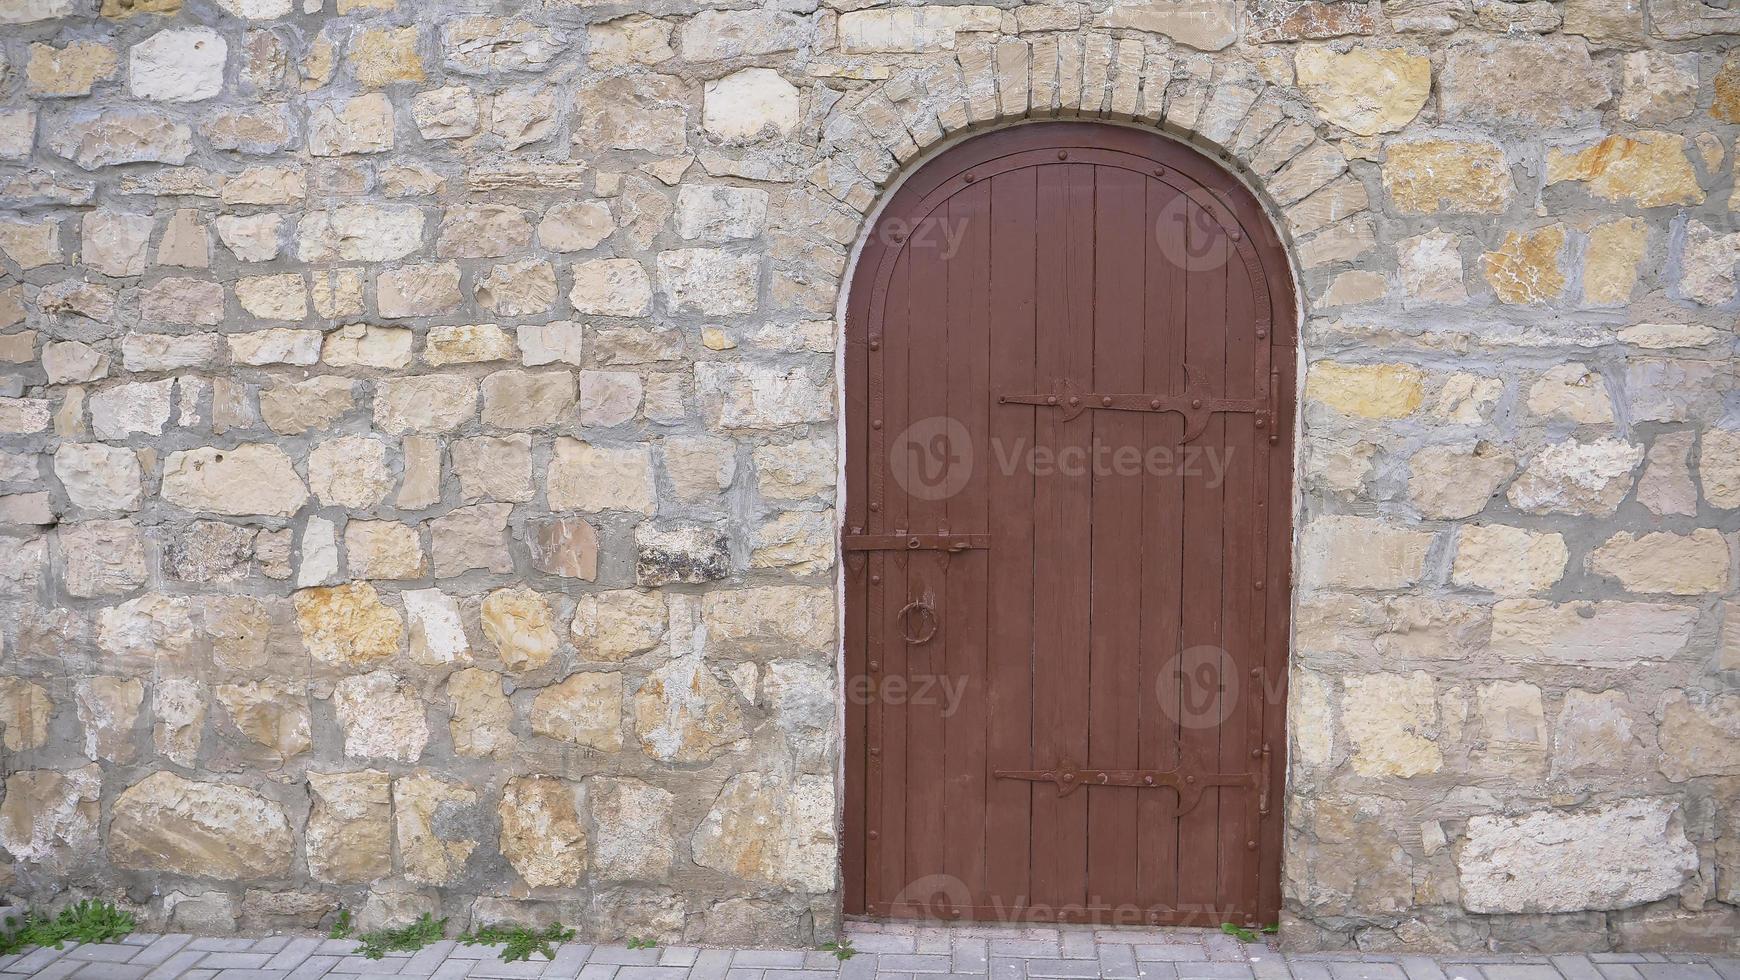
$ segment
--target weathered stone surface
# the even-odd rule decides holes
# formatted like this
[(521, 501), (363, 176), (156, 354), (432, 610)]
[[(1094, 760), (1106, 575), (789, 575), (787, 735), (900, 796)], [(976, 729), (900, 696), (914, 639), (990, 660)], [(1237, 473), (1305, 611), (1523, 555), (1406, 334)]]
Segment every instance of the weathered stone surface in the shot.
[(834, 886), (834, 864), (830, 859), (835, 852), (833, 779), (823, 776), (799, 776), (794, 780), (772, 773), (748, 772), (732, 776), (693, 835), (692, 846), (696, 863), (743, 878), (815, 892), (826, 891)]
[(513, 560), (506, 547), (505, 538), (511, 504), (491, 503), (456, 508), (430, 523), (435, 576), (442, 577), (457, 575), (475, 567), (501, 573), (513, 570)]
[[(1187, 0), (1183, 2), (1168, 3), (1161, 0), (1115, 0), (1099, 22), (1108, 28), (1129, 28), (1161, 34), (1190, 47), (1206, 51), (1219, 51), (1238, 40), (1239, 5), (1223, 0)], [(925, 7), (920, 10), (948, 10), (948, 7)]]
[(586, 520), (575, 517), (541, 519), (527, 524), (526, 539), (528, 554), (533, 567), (547, 574), (592, 581), (597, 577), (599, 544), (597, 532)]
[(164, 464), (161, 495), (166, 502), (183, 509), (236, 516), (258, 515), (287, 516), (296, 512), (309, 497), (301, 478), (295, 472), (287, 455), (279, 447), (265, 444), (243, 444), (227, 450), (205, 448), (171, 453)]
[(484, 498), (517, 502), (530, 500), (534, 493), (532, 474), (532, 441), (528, 435), (515, 435), (506, 437), (475, 437), (454, 441), (451, 448), (453, 470), (460, 482), (462, 498), (468, 502)]
[(617, 510), (651, 514), (657, 506), (651, 450), (643, 447), (614, 448), (594, 445), (562, 437), (556, 441), (546, 478), (549, 506), (556, 510), (604, 511)]
[(1325, 516), (1310, 522), (1304, 529), (1301, 545), (1302, 583), (1311, 588), (1343, 588), (1394, 589), (1411, 585), (1420, 578), (1433, 534), (1385, 524), (1382, 520), (1348, 516)]
[(25, 68), (26, 89), (32, 96), (67, 97), (90, 95), (96, 82), (115, 78), (119, 64), (117, 53), (111, 45), (90, 41), (76, 41), (59, 48), (51, 44), (35, 43), (30, 45), (28, 62)]
[(1697, 619), (1697, 609), (1691, 606), (1612, 601), (1556, 603), (1535, 599), (1503, 600), (1494, 606), (1490, 649), (1495, 655), (1513, 662), (1585, 664), (1599, 666), (1624, 666), (1648, 660), (1667, 660), (1685, 648)]
[(1691, 163), (1686, 138), (1677, 134), (1655, 131), (1640, 131), (1627, 135), (1613, 135), (1575, 153), (1556, 147), (1549, 151), (1547, 163), (1547, 182), (1576, 181), (1585, 183), (1590, 194), (1606, 200), (1630, 202), (1645, 208), (1676, 204), (1698, 204), (1705, 198)]
[(368, 508), (380, 503), (393, 488), (394, 480), (386, 461), (386, 444), (381, 440), (366, 436), (345, 436), (319, 443), (310, 453), (308, 460), (309, 487), (323, 505), (350, 508)]
[(249, 746), (250, 759), (258, 759), (262, 764), (275, 765), (306, 752), (312, 747), (309, 710), (299, 691), (283, 684), (256, 681), (243, 684), (217, 685), (213, 691), (231, 726), (254, 745)]
[(1432, 677), (1421, 670), (1410, 674), (1373, 674), (1343, 679), (1342, 722), (1354, 747), (1352, 766), (1361, 775), (1405, 778), (1439, 771), (1444, 760), (1437, 742), (1439, 735), (1438, 707)]
[(1516, 459), (1488, 444), (1482, 443), (1472, 447), (1442, 446), (1427, 447), (1416, 452), (1410, 460), (1409, 499), (1425, 518), (1460, 519), (1479, 514), (1516, 471)]
[(633, 722), (642, 750), (653, 759), (684, 764), (709, 761), (747, 737), (746, 720), (733, 688), (715, 678), (708, 664), (696, 654), (671, 661), (648, 675), (634, 695)]
[(228, 45), (222, 35), (210, 29), (161, 30), (129, 50), (129, 89), (136, 98), (172, 102), (194, 102), (212, 98), (222, 91)]
[(1329, 406), (1343, 414), (1369, 418), (1400, 418), (1412, 413), (1422, 403), (1424, 374), (1420, 369), (1404, 364), (1355, 365), (1329, 361), (1318, 361), (1311, 365), (1307, 375), (1306, 398)]
[(611, 830), (591, 840), (592, 874), (604, 881), (662, 881), (667, 878), (677, 851), (674, 836), (673, 806), (676, 798), (669, 792), (636, 779), (625, 778), (593, 778), (588, 785), (587, 802), (594, 826)]
[(50, 873), (61, 872), (86, 862), (100, 848), (98, 829), (100, 818), (98, 801), (101, 787), (101, 769), (96, 764), (70, 771), (28, 770), (11, 773), (5, 781), (5, 797), (0, 803), (0, 842), (16, 861), (34, 863)]
[(1629, 592), (1692, 595), (1726, 591), (1730, 578), (1728, 541), (1718, 530), (1704, 528), (1683, 535), (1670, 532), (1655, 532), (1638, 535), (1631, 532), (1619, 532), (1588, 554), (1587, 563), (1591, 572), (1616, 579)]
[(377, 758), (414, 763), (422, 754), (430, 736), (423, 699), (404, 679), (387, 670), (379, 671), (341, 678), (335, 686), (334, 703), (344, 742), (344, 754), (351, 758)]
[(1553, 586), (1563, 577), (1568, 560), (1568, 550), (1561, 535), (1553, 532), (1539, 533), (1504, 525), (1468, 525), (1458, 532), (1451, 578), (1455, 584), (1511, 595), (1543, 591)]
[(1644, 750), (1640, 737), (1641, 729), (1623, 692), (1615, 690), (1594, 692), (1572, 688), (1566, 692), (1554, 733), (1552, 767), (1555, 775), (1576, 772), (1625, 772), (1638, 766)]
[(1632, 476), (1643, 459), (1643, 448), (1608, 436), (1589, 442), (1567, 441), (1546, 446), (1529, 461), (1508, 491), (1509, 501), (1519, 509), (1534, 513), (1564, 513), (1607, 516), (1614, 513), (1631, 488)]
[(696, 524), (655, 525), (651, 522), (644, 522), (636, 528), (636, 584), (649, 587), (675, 583), (699, 583), (725, 578), (731, 571), (730, 545), (727, 536), (717, 528)]
[(501, 822), (501, 852), (528, 886), (535, 888), (579, 885), (588, 867), (588, 838), (581, 816), (584, 809), (581, 784), (546, 776), (519, 776), (507, 781), (498, 811)]
[(143, 701), (144, 685), (139, 679), (107, 676), (98, 676), (80, 680), (76, 693), (78, 719), (84, 731), (84, 751), (87, 758), (119, 763), (131, 763), (137, 755), (134, 737), (134, 730)]
[(390, 434), (403, 434), (413, 432), (445, 432), (459, 427), (477, 414), (478, 383), (471, 379), (460, 375), (434, 375), (386, 379), (377, 384), (374, 401), (374, 416), (377, 427)]
[(462, 756), (508, 758), (517, 744), (512, 732), (515, 712), (504, 691), (501, 675), (479, 668), (466, 668), (450, 675), (447, 684), (447, 695), (452, 707), (452, 717), (449, 724), (454, 751)]
[(629, 589), (586, 594), (578, 599), (571, 629), (575, 645), (583, 660), (617, 662), (655, 648), (666, 635), (666, 605), (658, 593)]
[(336, 100), (315, 106), (309, 114), (307, 143), (308, 151), (312, 156), (323, 157), (389, 152), (395, 145), (394, 106), (385, 94), (373, 93), (345, 100)]
[(422, 771), (393, 780), (393, 801), (394, 839), (400, 855), (402, 872), (407, 879), (423, 884), (444, 885), (458, 881), (477, 842), (467, 830), (471, 823), (463, 819), (478, 802), (477, 793), (463, 786)]
[(573, 285), (569, 298), (577, 312), (609, 316), (640, 316), (648, 311), (651, 298), (651, 285), (644, 268), (639, 262), (628, 259), (600, 259), (576, 264), (573, 269)]
[(1397, 209), (1411, 213), (1461, 212), (1476, 213), (1501, 213), (1508, 205), (1515, 191), (1504, 150), (1497, 143), (1439, 139), (1419, 139), (1388, 143), (1382, 183)]
[(345, 539), (348, 571), (354, 578), (365, 579), (405, 580), (422, 578), (428, 570), (418, 533), (414, 527), (394, 521), (352, 520), (346, 524)]
[(1709, 695), (1675, 690), (1665, 694), (1660, 706), (1660, 770), (1670, 781), (1681, 782), (1694, 777), (1740, 775), (1740, 697), (1732, 694)]
[(704, 89), (702, 125), (706, 131), (727, 142), (744, 143), (788, 135), (796, 129), (800, 120), (801, 107), (798, 89), (774, 70), (765, 68), (746, 68), (722, 78), (707, 82)]
[(8, 751), (20, 752), (38, 748), (46, 743), (54, 704), (42, 686), (21, 678), (8, 676), (0, 678), (0, 722), (4, 722), (3, 744)]
[(1566, 289), (1567, 275), (1561, 261), (1568, 235), (1564, 226), (1556, 224), (1528, 232), (1509, 232), (1498, 250), (1481, 255), (1481, 268), (1486, 281), (1501, 302), (1515, 304), (1551, 303), (1559, 299)]
[(557, 652), (558, 640), (551, 625), (551, 615), (548, 603), (544, 596), (528, 589), (502, 589), (491, 593), (483, 602), (481, 620), (484, 637), (494, 647), (501, 662), (508, 670), (518, 672), (535, 670), (548, 664)]
[(1369, 135), (1400, 130), (1417, 115), (1432, 89), (1430, 59), (1399, 49), (1356, 47), (1342, 54), (1325, 45), (1302, 46), (1294, 55), (1294, 68), (1299, 85), (1325, 120), (1359, 135)]
[(143, 585), (146, 581), (147, 567), (144, 538), (138, 527), (128, 521), (89, 521), (84, 523), (61, 525), (57, 532), (64, 564), (62, 583), (71, 595), (82, 598), (125, 594)]
[(281, 876), (289, 871), (295, 843), (282, 806), (246, 788), (220, 783), (190, 780), (171, 772), (156, 772), (122, 791), (114, 801), (108, 841), (109, 858), (120, 868), (143, 871), (163, 871), (183, 875), (232, 880)]
[(1519, 131), (1572, 126), (1593, 119), (1593, 110), (1611, 97), (1609, 86), (1590, 58), (1586, 43), (1576, 37), (1478, 39), (1456, 43), (1446, 49), (1444, 65), (1439, 76), (1441, 110), (1447, 119), (1515, 128)]
[(54, 453), (54, 472), (74, 506), (96, 510), (133, 510), (138, 508), (142, 499), (142, 472), (137, 455), (133, 450), (93, 443), (63, 443)]
[[(1679, 805), (1671, 799), (1643, 797), (1574, 811), (1540, 810), (1517, 816), (1475, 816), (1469, 822), (1467, 836), (1455, 852), (1463, 902), (1471, 911), (1495, 913), (1535, 913), (1626, 908), (1673, 895), (1697, 868), (1696, 848), (1687, 840)], [(1530, 875), (1514, 874), (1519, 866), (1531, 869)], [(1625, 855), (1624, 862), (1611, 860), (1614, 855)]]
[(558, 683), (540, 690), (532, 702), (530, 721), (534, 733), (603, 752), (614, 752), (622, 748), (622, 675), (618, 673), (576, 673)]
[(155, 112), (115, 110), (92, 115), (74, 115), (48, 131), (47, 146), (56, 153), (86, 170), (127, 163), (152, 162), (180, 165), (185, 162), (193, 150), (191, 128)]
[(392, 792), (390, 775), (380, 770), (368, 769), (352, 772), (323, 773), (310, 771), (307, 777), (312, 804), (306, 831), (306, 851), (310, 875), (319, 881), (337, 884), (370, 883), (391, 873), (391, 818)]
[(375, 588), (367, 583), (354, 583), (335, 587), (302, 589), (294, 597), (298, 623), (304, 645), (312, 656), (328, 665), (361, 666), (395, 656), (403, 636), (403, 620), (398, 612), (382, 602)]

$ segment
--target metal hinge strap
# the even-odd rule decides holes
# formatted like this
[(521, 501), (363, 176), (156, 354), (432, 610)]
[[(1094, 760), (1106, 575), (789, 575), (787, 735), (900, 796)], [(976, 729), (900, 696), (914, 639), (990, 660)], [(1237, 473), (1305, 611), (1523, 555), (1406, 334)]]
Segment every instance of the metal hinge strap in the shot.
[(847, 552), (884, 551), (912, 551), (929, 550), (951, 552), (990, 548), (991, 535), (982, 533), (965, 534), (932, 533), (926, 534), (848, 534), (842, 536), (842, 549)]

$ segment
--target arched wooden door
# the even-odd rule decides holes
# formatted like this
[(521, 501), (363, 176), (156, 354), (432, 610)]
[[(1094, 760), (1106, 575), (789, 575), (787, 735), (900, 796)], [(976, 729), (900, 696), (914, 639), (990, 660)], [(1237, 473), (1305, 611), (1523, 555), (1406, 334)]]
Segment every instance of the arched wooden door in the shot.
[(990, 133), (945, 151), (900, 188), (874, 226), (852, 280), (847, 327), (846, 697), (845, 911), (876, 916), (1183, 924), (1272, 923), (1278, 915), (1288, 610), (1295, 329), (1290, 274), (1273, 230), (1252, 194), (1199, 153), (1152, 132), (1092, 123), (1041, 123)]

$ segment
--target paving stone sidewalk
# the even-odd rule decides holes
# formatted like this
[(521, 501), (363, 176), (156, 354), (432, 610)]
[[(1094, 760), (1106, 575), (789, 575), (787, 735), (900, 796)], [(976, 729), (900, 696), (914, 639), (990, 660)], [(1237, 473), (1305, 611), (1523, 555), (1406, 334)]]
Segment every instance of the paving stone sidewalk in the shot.
[(505, 980), (924, 980), (945, 975), (973, 980), (1525, 980), (1740, 980), (1740, 959), (1687, 954), (1493, 955), (1406, 956), (1367, 954), (1286, 954), (1212, 931), (1027, 927), (932, 928), (856, 923), (847, 930), (858, 953), (842, 963), (824, 951), (671, 947), (644, 949), (574, 943), (560, 946), (554, 959), (504, 964), (495, 947), (439, 942), (419, 951), (370, 960), (355, 954), (355, 941), (283, 936), (261, 939), (136, 934), (119, 943), (45, 949), (0, 958), (0, 980), (318, 980), (371, 980), (378, 977)]

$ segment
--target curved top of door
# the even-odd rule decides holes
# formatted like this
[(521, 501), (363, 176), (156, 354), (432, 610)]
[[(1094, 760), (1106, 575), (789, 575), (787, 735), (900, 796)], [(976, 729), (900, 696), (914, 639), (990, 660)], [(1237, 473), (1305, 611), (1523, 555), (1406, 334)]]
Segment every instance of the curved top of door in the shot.
[(1092, 121), (1039, 121), (989, 132), (961, 141), (920, 166), (897, 188), (870, 228), (853, 277), (848, 326), (873, 322), (897, 259), (907, 242), (902, 233), (876, 234), (881, 227), (915, 228), (957, 192), (977, 182), (1010, 171), (1048, 164), (1069, 163), (1115, 167), (1143, 173), (1175, 188), (1216, 219), (1245, 265), (1251, 283), (1267, 283), (1268, 290), (1256, 290), (1260, 319), (1274, 324), (1271, 343), (1290, 344), (1295, 337), (1291, 270), (1276, 228), (1254, 193), (1232, 174), (1197, 149), (1156, 131)]

